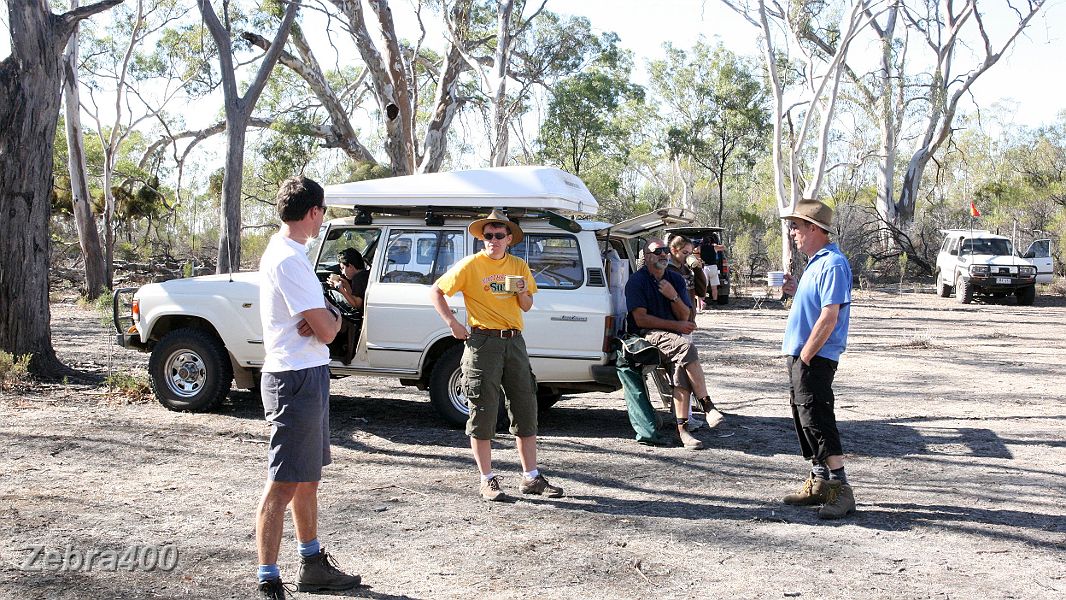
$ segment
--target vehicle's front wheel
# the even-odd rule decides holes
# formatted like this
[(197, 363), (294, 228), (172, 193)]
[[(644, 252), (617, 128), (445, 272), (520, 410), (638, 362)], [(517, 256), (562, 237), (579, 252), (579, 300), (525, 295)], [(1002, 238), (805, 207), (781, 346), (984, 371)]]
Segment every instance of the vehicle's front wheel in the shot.
[(963, 304), (967, 304), (971, 302), (973, 297), (973, 291), (972, 284), (960, 275), (956, 277), (955, 290), (955, 297), (958, 302)]
[(945, 298), (949, 297), (951, 294), (951, 286), (944, 280), (941, 272), (938, 269), (934, 275), (937, 283), (936, 286), (938, 296)]
[(148, 368), (151, 387), (160, 403), (168, 409), (176, 411), (203, 412), (213, 409), (224, 399), (230, 390), (233, 377), (231, 364), (224, 346), (214, 337), (201, 329), (184, 328), (172, 331), (164, 336), (151, 353)]
[(1034, 284), (1017, 290), (1016, 293), (1018, 304), (1024, 306), (1032, 306), (1036, 297), (1036, 289)]

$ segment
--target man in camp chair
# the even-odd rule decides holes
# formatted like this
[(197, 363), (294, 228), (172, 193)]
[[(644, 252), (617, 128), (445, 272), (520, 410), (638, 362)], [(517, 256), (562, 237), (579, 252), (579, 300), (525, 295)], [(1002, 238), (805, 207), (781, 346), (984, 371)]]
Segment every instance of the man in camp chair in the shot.
[(644, 266), (631, 276), (625, 287), (626, 304), (628, 308), (627, 325), (629, 331), (638, 333), (658, 348), (665, 360), (673, 366), (671, 376), (673, 388), (674, 410), (678, 432), (684, 447), (695, 450), (703, 448), (703, 444), (687, 430), (690, 394), (694, 393), (702, 409), (706, 412), (708, 424), (712, 428), (721, 423), (724, 417), (715, 407), (708, 394), (705, 377), (696, 349), (689, 336), (697, 327), (691, 319), (692, 303), (684, 278), (679, 274), (666, 270), (670, 259), (669, 248), (661, 239), (651, 239), (643, 249)]

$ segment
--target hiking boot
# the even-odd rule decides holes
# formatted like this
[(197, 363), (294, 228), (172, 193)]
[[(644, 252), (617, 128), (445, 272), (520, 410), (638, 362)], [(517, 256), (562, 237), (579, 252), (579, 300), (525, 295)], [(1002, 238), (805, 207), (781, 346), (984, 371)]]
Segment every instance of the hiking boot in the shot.
[(683, 424), (678, 427), (678, 431), (682, 444), (686, 449), (697, 450), (703, 449), (704, 443), (690, 434)]
[(284, 600), (289, 596), (288, 592), (291, 585), (288, 586), (279, 579), (272, 579), (258, 583), (259, 597), (263, 599), (272, 600)]
[(362, 578), (358, 575), (348, 575), (339, 569), (334, 559), (323, 549), (319, 553), (302, 559), (297, 579), (297, 590), (303, 592), (340, 591), (350, 590), (360, 585)]
[(829, 481), (818, 477), (810, 476), (804, 483), (802, 488), (797, 492), (784, 496), (783, 500), (784, 504), (803, 506), (822, 504), (826, 503), (826, 494), (829, 487)]
[(520, 488), (521, 494), (528, 494), (543, 495), (552, 498), (558, 498), (563, 496), (563, 492), (562, 488), (550, 485), (542, 475), (539, 475), (532, 479), (523, 478)]
[(490, 501), (502, 501), (506, 499), (506, 496), (502, 490), (499, 481), (497, 477), (494, 476), (489, 479), (482, 481), (480, 487), (480, 494), (483, 500)]
[(820, 519), (839, 519), (855, 512), (856, 506), (852, 487), (837, 480), (830, 480), (827, 487), (825, 503), (818, 511), (818, 515)]

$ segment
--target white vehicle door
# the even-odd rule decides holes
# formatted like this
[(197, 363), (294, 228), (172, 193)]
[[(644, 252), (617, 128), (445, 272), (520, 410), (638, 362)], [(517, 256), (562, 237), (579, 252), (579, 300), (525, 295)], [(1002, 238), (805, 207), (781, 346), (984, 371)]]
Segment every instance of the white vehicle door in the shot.
[(1051, 251), (1051, 239), (1041, 239), (1033, 242), (1029, 247), (1023, 257), (1030, 260), (1037, 269), (1037, 283), (1049, 283), (1052, 279), (1054, 266)]
[[(369, 366), (374, 369), (415, 371), (425, 350), (437, 339), (450, 333), (433, 307), (430, 297), (432, 283), (468, 252), (465, 231), (460, 227), (426, 228), (393, 226), (388, 229), (376, 254), (365, 306), (366, 322), (366, 344)], [(459, 294), (446, 300), (461, 322), (466, 320), (462, 298)]]
[[(606, 318), (611, 314), (610, 301), (595, 244), (590, 244), (584, 253), (578, 236), (567, 231), (527, 231), (522, 242), (509, 251), (527, 262), (538, 288), (532, 309), (523, 315), (525, 340), (534, 371), (540, 382), (582, 381), (588, 379), (588, 365), (602, 363)], [(595, 278), (590, 277), (589, 270), (595, 271)]]

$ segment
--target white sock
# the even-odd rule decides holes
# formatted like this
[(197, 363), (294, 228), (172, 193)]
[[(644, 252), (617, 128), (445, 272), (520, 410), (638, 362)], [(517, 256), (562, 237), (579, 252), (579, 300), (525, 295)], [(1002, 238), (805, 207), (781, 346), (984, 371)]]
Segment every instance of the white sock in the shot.
[(528, 479), (535, 479), (540, 473), (539, 474), (539, 469), (534, 469), (534, 470), (527, 472), (523, 472), (524, 476)]
[(482, 482), (486, 482), (494, 477), (495, 477), (494, 473), (490, 471), (488, 474), (484, 474), (480, 476)]

